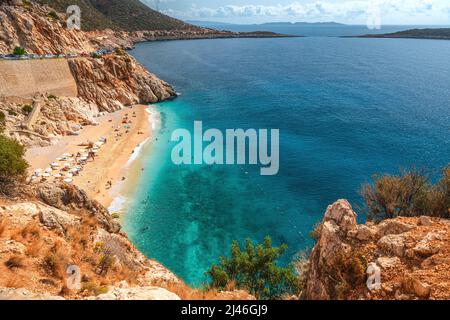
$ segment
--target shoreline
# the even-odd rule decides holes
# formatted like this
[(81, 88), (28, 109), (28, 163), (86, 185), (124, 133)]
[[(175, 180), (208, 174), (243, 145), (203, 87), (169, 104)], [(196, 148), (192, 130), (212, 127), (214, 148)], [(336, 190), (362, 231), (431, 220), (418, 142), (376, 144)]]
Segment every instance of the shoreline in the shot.
[[(79, 136), (64, 136), (54, 145), (46, 147), (37, 147), (29, 149), (26, 153), (26, 157), (30, 164), (30, 169), (45, 168), (63, 153), (74, 153), (80, 148), (79, 144), (88, 141), (97, 141), (100, 137), (105, 137), (107, 141), (98, 152), (95, 160), (89, 160), (78, 176), (73, 177), (73, 184), (86, 192), (88, 196), (98, 201), (107, 208), (116, 203), (123, 193), (129, 193), (139, 177), (140, 167), (137, 166), (140, 152), (145, 144), (151, 141), (151, 138), (159, 127), (159, 113), (154, 106), (137, 105), (98, 117), (99, 126), (87, 126), (82, 129)], [(128, 116), (130, 122), (126, 124), (122, 124), (123, 119)]]

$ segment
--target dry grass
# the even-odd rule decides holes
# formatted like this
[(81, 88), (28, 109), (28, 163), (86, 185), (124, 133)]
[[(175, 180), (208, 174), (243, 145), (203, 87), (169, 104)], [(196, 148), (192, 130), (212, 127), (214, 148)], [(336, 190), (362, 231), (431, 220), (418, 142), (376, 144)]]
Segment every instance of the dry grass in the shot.
[(0, 236), (1, 238), (4, 234), (7, 228), (7, 225), (5, 220), (1, 219), (0, 222)]
[(10, 288), (22, 288), (26, 286), (27, 284), (27, 282), (22, 278), (18, 276), (12, 276), (10, 277), (9, 277), (5, 284), (5, 287)]
[(33, 257), (39, 257), (44, 248), (45, 243), (41, 240), (39, 239), (37, 240), (32, 242), (28, 245), (26, 250), (26, 254)]
[(31, 222), (23, 228), (18, 230), (16, 230), (11, 234), (11, 238), (17, 241), (25, 240), (30, 241), (35, 241), (41, 238), (42, 233), (41, 229), (36, 222)]

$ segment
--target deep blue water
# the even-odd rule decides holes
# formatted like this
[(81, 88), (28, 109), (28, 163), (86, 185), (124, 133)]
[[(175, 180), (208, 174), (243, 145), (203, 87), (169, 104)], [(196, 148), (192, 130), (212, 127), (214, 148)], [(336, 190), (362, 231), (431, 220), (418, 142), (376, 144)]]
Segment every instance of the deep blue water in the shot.
[[(327, 206), (339, 198), (348, 198), (355, 206), (362, 203), (357, 190), (375, 173), (397, 173), (403, 167), (415, 166), (426, 169), (436, 178), (440, 169), (449, 162), (450, 96), (450, 41), (386, 39), (366, 39), (312, 37), (281, 39), (231, 39), (141, 43), (131, 53), (153, 72), (173, 85), (182, 95), (173, 101), (159, 104), (164, 125), (152, 147), (143, 150), (146, 167), (125, 221), (125, 228), (133, 241), (145, 254), (160, 261), (190, 284), (198, 285), (205, 279), (203, 274), (220, 255), (227, 254), (232, 239), (242, 241), (247, 237), (259, 241), (266, 235), (271, 235), (276, 244), (288, 243), (289, 251), (285, 261), (289, 261), (296, 252), (312, 245), (309, 233), (314, 224), (321, 219)], [(259, 166), (175, 166), (170, 159), (171, 146), (170, 135), (175, 128), (192, 129), (194, 120), (202, 120), (204, 127), (225, 128), (280, 128), (280, 173), (275, 176), (259, 176)]]

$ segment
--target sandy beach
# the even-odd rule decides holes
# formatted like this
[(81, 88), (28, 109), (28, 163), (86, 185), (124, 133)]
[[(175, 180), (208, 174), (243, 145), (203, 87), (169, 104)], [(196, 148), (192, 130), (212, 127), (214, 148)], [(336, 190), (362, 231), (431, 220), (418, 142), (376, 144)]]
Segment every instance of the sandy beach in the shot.
[[(32, 171), (38, 168), (45, 168), (58, 157), (65, 153), (76, 153), (80, 148), (80, 144), (90, 141), (94, 142), (103, 137), (108, 140), (99, 150), (94, 160), (90, 159), (78, 176), (73, 177), (73, 183), (88, 193), (88, 195), (107, 207), (111, 204), (112, 200), (120, 190), (119, 186), (125, 181), (129, 182), (130, 175), (135, 178), (136, 174), (131, 174), (132, 167), (129, 163), (143, 143), (152, 136), (152, 132), (158, 127), (152, 122), (159, 121), (159, 117), (149, 117), (148, 106), (138, 105), (131, 108), (127, 108), (98, 118), (99, 126), (87, 126), (83, 128), (78, 136), (70, 136), (62, 137), (58, 143), (53, 146), (32, 148), (27, 151), (26, 156)], [(130, 122), (124, 125), (122, 121), (127, 115)]]

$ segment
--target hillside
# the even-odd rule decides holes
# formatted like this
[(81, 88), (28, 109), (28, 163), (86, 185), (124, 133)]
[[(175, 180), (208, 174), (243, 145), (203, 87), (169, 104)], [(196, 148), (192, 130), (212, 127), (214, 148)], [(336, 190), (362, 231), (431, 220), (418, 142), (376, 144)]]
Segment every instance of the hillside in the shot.
[[(363, 224), (357, 224), (357, 215), (347, 200), (339, 200), (327, 208), (323, 221), (313, 233), (317, 241), (309, 258), (302, 297), (306, 299), (345, 299), (370, 299), (405, 300), (428, 299), (450, 299), (450, 278), (449, 274), (450, 260), (450, 220), (425, 216), (415, 217), (398, 217), (394, 219), (387, 219), (377, 224), (370, 222)], [(367, 289), (367, 270), (370, 265), (379, 270), (381, 277), (378, 288)]]
[(435, 29), (430, 28), (426, 29), (412, 29), (393, 33), (383, 34), (363, 35), (359, 37), (367, 38), (403, 38), (426, 39), (431, 39), (450, 40), (450, 28), (437, 28)]
[(111, 29), (129, 31), (152, 30), (178, 30), (196, 28), (179, 20), (170, 17), (153, 10), (138, 0), (37, 0), (37, 2), (48, 5), (60, 12), (65, 12), (67, 7), (71, 5), (78, 5), (82, 13), (82, 29), (88, 31), (94, 30)]

